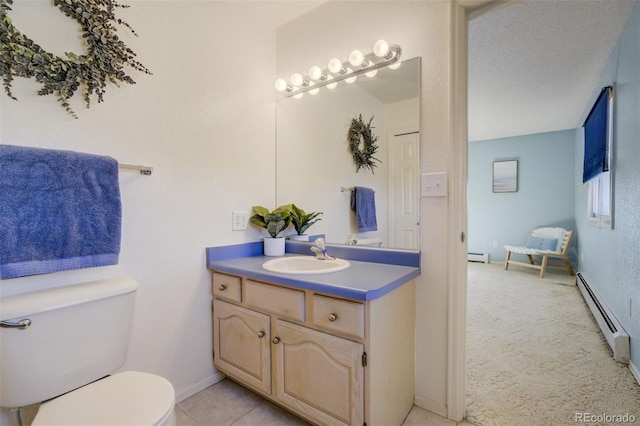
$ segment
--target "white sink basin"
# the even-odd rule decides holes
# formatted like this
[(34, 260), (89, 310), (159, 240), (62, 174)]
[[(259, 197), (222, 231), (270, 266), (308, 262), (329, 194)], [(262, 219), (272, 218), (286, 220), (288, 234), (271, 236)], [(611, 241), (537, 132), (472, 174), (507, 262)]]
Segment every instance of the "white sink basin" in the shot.
[(270, 260), (266, 262), (262, 265), (264, 269), (272, 272), (292, 274), (322, 274), (344, 270), (350, 266), (349, 262), (343, 259), (323, 260), (318, 259), (312, 256), (294, 256), (290, 257), (282, 257)]

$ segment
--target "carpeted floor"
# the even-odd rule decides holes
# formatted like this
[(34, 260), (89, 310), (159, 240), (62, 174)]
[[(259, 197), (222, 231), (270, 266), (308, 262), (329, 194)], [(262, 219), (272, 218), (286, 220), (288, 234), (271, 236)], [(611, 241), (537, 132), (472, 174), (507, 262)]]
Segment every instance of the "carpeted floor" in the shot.
[(575, 283), (575, 278), (561, 271), (547, 273), (544, 279), (538, 278), (538, 271), (512, 266), (506, 272), (502, 263), (485, 264), (469, 263), (468, 281), (467, 374), (467, 420), (477, 425), (537, 425), (614, 424), (624, 416), (640, 425), (640, 388), (628, 367), (613, 360), (610, 349), (602, 336)]

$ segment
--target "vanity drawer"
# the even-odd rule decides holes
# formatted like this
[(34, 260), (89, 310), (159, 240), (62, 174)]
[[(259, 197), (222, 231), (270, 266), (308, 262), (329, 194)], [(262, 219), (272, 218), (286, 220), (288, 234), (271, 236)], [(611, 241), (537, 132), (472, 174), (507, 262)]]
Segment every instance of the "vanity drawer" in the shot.
[(318, 295), (313, 295), (312, 299), (313, 309), (313, 316), (312, 321), (314, 325), (326, 329), (362, 338), (364, 338), (365, 330), (365, 313), (364, 304), (336, 299), (329, 297)]
[(273, 313), (288, 318), (300, 321), (304, 321), (304, 307), (305, 297), (304, 292), (249, 280), (245, 282), (244, 295), (244, 301), (246, 305)]
[(214, 272), (213, 275), (213, 283), (212, 288), (214, 297), (217, 297), (241, 303), (241, 279), (240, 277)]

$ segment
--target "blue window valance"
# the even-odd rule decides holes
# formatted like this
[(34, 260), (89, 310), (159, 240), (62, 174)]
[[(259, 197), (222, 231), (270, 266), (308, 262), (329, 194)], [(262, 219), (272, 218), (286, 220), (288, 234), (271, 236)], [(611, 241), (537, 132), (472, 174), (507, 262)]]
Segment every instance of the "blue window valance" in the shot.
[(584, 151), (583, 184), (602, 173), (609, 170), (607, 134), (608, 132), (609, 102), (609, 97), (612, 87), (608, 86), (602, 89), (602, 90), (583, 125), (585, 138)]

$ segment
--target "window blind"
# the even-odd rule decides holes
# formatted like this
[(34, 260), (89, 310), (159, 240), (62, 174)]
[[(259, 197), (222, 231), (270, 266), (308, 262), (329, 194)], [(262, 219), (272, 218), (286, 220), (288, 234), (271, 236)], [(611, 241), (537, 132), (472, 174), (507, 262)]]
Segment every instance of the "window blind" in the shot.
[(608, 162), (607, 124), (608, 116), (608, 103), (609, 94), (612, 88), (610, 85), (602, 89), (602, 90), (583, 125), (585, 138), (584, 149), (583, 183), (587, 182), (601, 173), (607, 171), (609, 167)]

